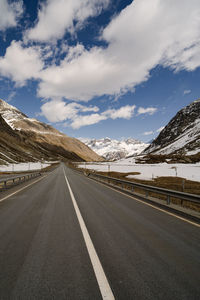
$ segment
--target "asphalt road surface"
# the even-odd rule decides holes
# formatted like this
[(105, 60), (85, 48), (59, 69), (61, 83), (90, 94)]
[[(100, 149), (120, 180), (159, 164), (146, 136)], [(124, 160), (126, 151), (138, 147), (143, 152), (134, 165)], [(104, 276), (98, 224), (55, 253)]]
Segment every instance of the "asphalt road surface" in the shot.
[(49, 299), (82, 299), (168, 299), (200, 299), (200, 227), (154, 208), (92, 180), (61, 165), (47, 176), (36, 180), (36, 183), (30, 182), (28, 187), (22, 190), (21, 186), (16, 187), (20, 191), (0, 202), (0, 299), (18, 299), (22, 300)]

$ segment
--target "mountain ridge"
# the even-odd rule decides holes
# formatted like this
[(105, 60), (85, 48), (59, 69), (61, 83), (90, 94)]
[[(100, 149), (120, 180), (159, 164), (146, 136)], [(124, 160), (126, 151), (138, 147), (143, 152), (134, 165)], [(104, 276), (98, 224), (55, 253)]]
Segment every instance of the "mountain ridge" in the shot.
[(174, 116), (160, 133), (156, 139), (143, 151), (143, 154), (162, 155), (184, 155), (188, 156), (195, 155), (200, 153), (200, 99), (197, 99), (177, 112), (175, 116)]
[(121, 140), (111, 139), (107, 137), (105, 138), (99, 139), (79, 138), (82, 142), (83, 142), (99, 155), (104, 157), (105, 159), (110, 160), (116, 160), (130, 156), (132, 156), (140, 154), (148, 145), (148, 144), (142, 142), (132, 138), (123, 139)]
[(0, 99), (0, 163), (2, 164), (15, 161), (18, 162), (45, 160), (64, 160), (87, 161), (100, 161), (103, 159), (100, 157), (88, 147), (77, 139), (70, 137), (60, 132), (56, 129), (49, 125), (41, 122), (35, 119), (29, 118), (23, 113), (15, 107)]

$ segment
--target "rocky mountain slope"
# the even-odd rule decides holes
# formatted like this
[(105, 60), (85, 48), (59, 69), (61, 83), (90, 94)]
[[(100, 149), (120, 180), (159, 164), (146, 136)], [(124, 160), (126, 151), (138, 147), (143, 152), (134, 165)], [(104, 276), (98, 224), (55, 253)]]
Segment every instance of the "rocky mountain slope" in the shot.
[(103, 159), (99, 156), (88, 147), (77, 139), (66, 136), (51, 126), (34, 119), (29, 118), (16, 108), (8, 104), (4, 101), (0, 99), (0, 164), (16, 162), (20, 162), (44, 160), (67, 160), (84, 161), (82, 160), (91, 161), (99, 161)]
[(94, 139), (80, 138), (80, 140), (88, 146), (99, 155), (102, 156), (108, 160), (116, 160), (130, 156), (137, 155), (141, 153), (149, 144), (146, 144), (142, 142), (131, 138), (122, 140), (118, 140), (107, 138), (98, 139)]
[(161, 131), (159, 135), (143, 153), (143, 154), (164, 155), (176, 155), (189, 156), (196, 155), (200, 154), (200, 98), (179, 111), (172, 119), (165, 128)]

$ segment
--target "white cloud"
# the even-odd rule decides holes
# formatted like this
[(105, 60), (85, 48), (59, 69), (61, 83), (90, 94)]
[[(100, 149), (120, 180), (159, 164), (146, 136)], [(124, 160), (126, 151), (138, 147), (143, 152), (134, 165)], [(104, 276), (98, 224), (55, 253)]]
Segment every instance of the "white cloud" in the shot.
[[(96, 95), (109, 94), (114, 94), (118, 88), (119, 93), (120, 91), (120, 86), (116, 76), (120, 70), (120, 66), (116, 66), (109, 61), (105, 62), (102, 49), (94, 48), (90, 51), (85, 50), (83, 46), (77, 45), (79, 46), (69, 49), (69, 58), (68, 56), (63, 60), (59, 66), (54, 65), (44, 70), (41, 74), (41, 78), (42, 80), (39, 86), (38, 95), (42, 97), (64, 97), (68, 99), (87, 101), (91, 99)], [(114, 81), (114, 77), (117, 80), (113, 87), (110, 83)]]
[(30, 47), (24, 48), (21, 42), (13, 41), (6, 51), (4, 57), (0, 57), (0, 75), (7, 77), (15, 81), (18, 86), (22, 86), (25, 84), (26, 80), (34, 78), (35, 79), (39, 78), (39, 73), (42, 69), (44, 65), (40, 57), (40, 53), (34, 47)]
[(84, 22), (88, 17), (98, 15), (102, 10), (108, 6), (110, 0), (62, 0), (49, 0), (40, 6), (38, 14), (38, 21), (34, 28), (30, 29), (26, 34), (29, 39), (40, 41), (49, 41), (56, 40), (63, 37), (66, 31), (67, 30), (73, 33), (75, 29), (74, 27), (78, 28), (83, 25)]
[(95, 106), (91, 106), (87, 107), (74, 102), (66, 104), (65, 102), (59, 99), (54, 99), (56, 100), (49, 101), (42, 105), (41, 110), (41, 115), (45, 116), (50, 122), (60, 122), (74, 119), (81, 112), (97, 112), (99, 109)]
[(90, 125), (98, 123), (103, 120), (112, 119), (112, 120), (119, 119), (127, 119), (129, 120), (133, 115), (135, 107), (135, 105), (127, 105), (122, 107), (118, 109), (109, 109), (99, 114), (96, 113), (94, 114), (84, 116), (78, 115), (73, 120), (71, 124), (71, 127), (74, 129), (78, 129), (83, 126)]
[(103, 120), (105, 120), (107, 119), (106, 115), (94, 113), (96, 114), (94, 114), (84, 116), (78, 116), (72, 121), (71, 126), (74, 129), (79, 129), (81, 127), (91, 125), (98, 123)]
[(184, 90), (183, 95), (186, 95), (191, 93), (191, 90), (189, 88), (188, 90)]
[(83, 126), (90, 125), (98, 123), (103, 120), (109, 119), (113, 119), (114, 120), (118, 118), (129, 119), (133, 116), (135, 107), (135, 105), (130, 106), (129, 104), (118, 109), (109, 109), (101, 113), (97, 113), (89, 115), (84, 116), (80, 115), (77, 115), (73, 120), (71, 124), (71, 127), (75, 129), (78, 129)]
[(155, 131), (159, 133), (160, 132), (166, 127), (164, 126), (163, 126), (159, 128)]
[(177, 71), (184, 69), (191, 71), (200, 66), (200, 9), (199, 0), (173, 0), (175, 1), (167, 0), (163, 1), (157, 0), (135, 0), (128, 6), (117, 16), (109, 24), (102, 33), (102, 37), (108, 44), (108, 48), (94, 47), (88, 50), (79, 47), (80, 52), (77, 56), (73, 51), (78, 49), (74, 48), (69, 51), (70, 59), (66, 56), (57, 66), (51, 66), (41, 73), (42, 80), (38, 91), (39, 96), (46, 97), (64, 97), (68, 99), (88, 101), (95, 96), (99, 96), (104, 94), (113, 95), (122, 94), (127, 91), (133, 89), (135, 86), (148, 79), (150, 70), (159, 64)]
[[(64, 98), (77, 101), (87, 101), (96, 96), (109, 95), (117, 96), (134, 89), (135, 86), (148, 79), (150, 70), (159, 64), (171, 68), (176, 72), (182, 69), (190, 71), (200, 66), (200, 9), (199, 0), (164, 0), (135, 0), (117, 15), (102, 32), (101, 38), (107, 42), (108, 47), (93, 47), (88, 50), (79, 44), (71, 48), (63, 42), (60, 48), (60, 53), (67, 53), (61, 61), (54, 61), (53, 57), (58, 48), (53, 50), (54, 44), (42, 50), (42, 46), (29, 47), (20, 42), (13, 41), (7, 49), (4, 57), (0, 57), (0, 75), (9, 77), (19, 85), (24, 85), (27, 79), (39, 79), (38, 96), (46, 98)], [(41, 41), (47, 41), (62, 37), (66, 30), (73, 32), (76, 26), (82, 26), (88, 17), (96, 15), (107, 6), (110, 0), (88, 0), (84, 1), (78, 0), (49, 0), (41, 5), (36, 26), (26, 33), (29, 38)], [(153, 114), (156, 108), (139, 108), (138, 113), (142, 114), (146, 113)], [(20, 8), (21, 2), (16, 2), (9, 7), (15, 7), (15, 11), (21, 12)], [(49, 63), (48, 58), (51, 58), (52, 63)], [(112, 117), (115, 118), (116, 111)], [(8, 2), (2, 0), (4, 4)]]
[(146, 114), (153, 115), (157, 110), (157, 108), (151, 107), (146, 108), (140, 107), (138, 109), (138, 115), (142, 114)]
[(130, 119), (133, 116), (134, 112), (136, 106), (135, 105), (129, 106), (131, 105), (127, 105), (125, 106), (124, 106), (118, 109), (110, 109), (104, 112), (103, 114), (107, 116), (112, 119), (122, 118), (126, 119)]
[(145, 135), (145, 136), (154, 134), (154, 132), (152, 131), (146, 131), (148, 132), (144, 132), (143, 135)]
[[(66, 104), (65, 102), (60, 99), (54, 99), (42, 105), (40, 115), (44, 116), (51, 122), (57, 122), (68, 121), (67, 125), (71, 126), (72, 128), (77, 129), (83, 126), (95, 124), (103, 120), (109, 119), (109, 118), (114, 120), (118, 118), (129, 119), (133, 116), (135, 105), (127, 105), (122, 107), (118, 109), (110, 109), (103, 111), (105, 112), (98, 113), (99, 109), (97, 106), (85, 106), (75, 102), (70, 103)], [(91, 114), (84, 114), (89, 112), (94, 112)]]
[(7, 28), (16, 26), (18, 18), (22, 15), (23, 11), (23, 2), (21, 1), (16, 1), (12, 3), (11, 3), (6, 0), (0, 0), (0, 30), (6, 30)]

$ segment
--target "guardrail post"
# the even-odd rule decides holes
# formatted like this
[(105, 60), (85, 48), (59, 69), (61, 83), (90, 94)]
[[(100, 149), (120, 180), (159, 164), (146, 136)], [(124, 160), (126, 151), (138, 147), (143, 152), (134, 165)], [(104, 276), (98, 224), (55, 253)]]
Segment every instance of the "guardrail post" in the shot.
[(182, 183), (182, 192), (184, 192), (185, 184), (185, 180), (183, 178)]
[[(138, 189), (143, 191), (143, 196), (147, 199), (150, 197), (151, 193), (161, 194), (162, 195), (166, 197), (165, 200), (167, 205), (170, 205), (171, 203), (172, 198), (176, 198), (180, 199), (181, 203), (182, 206), (185, 200), (186, 201), (195, 203), (200, 204), (200, 196), (197, 195), (180, 192), (166, 189), (163, 188), (150, 186), (142, 184), (129, 182), (127, 181), (96, 174), (90, 173), (86, 176), (89, 176), (106, 184), (107, 183), (111, 183), (113, 186), (113, 183), (117, 185), (117, 187), (121, 188), (122, 190), (127, 188), (130, 189), (133, 194)], [(156, 198), (160, 199), (159, 197)]]

